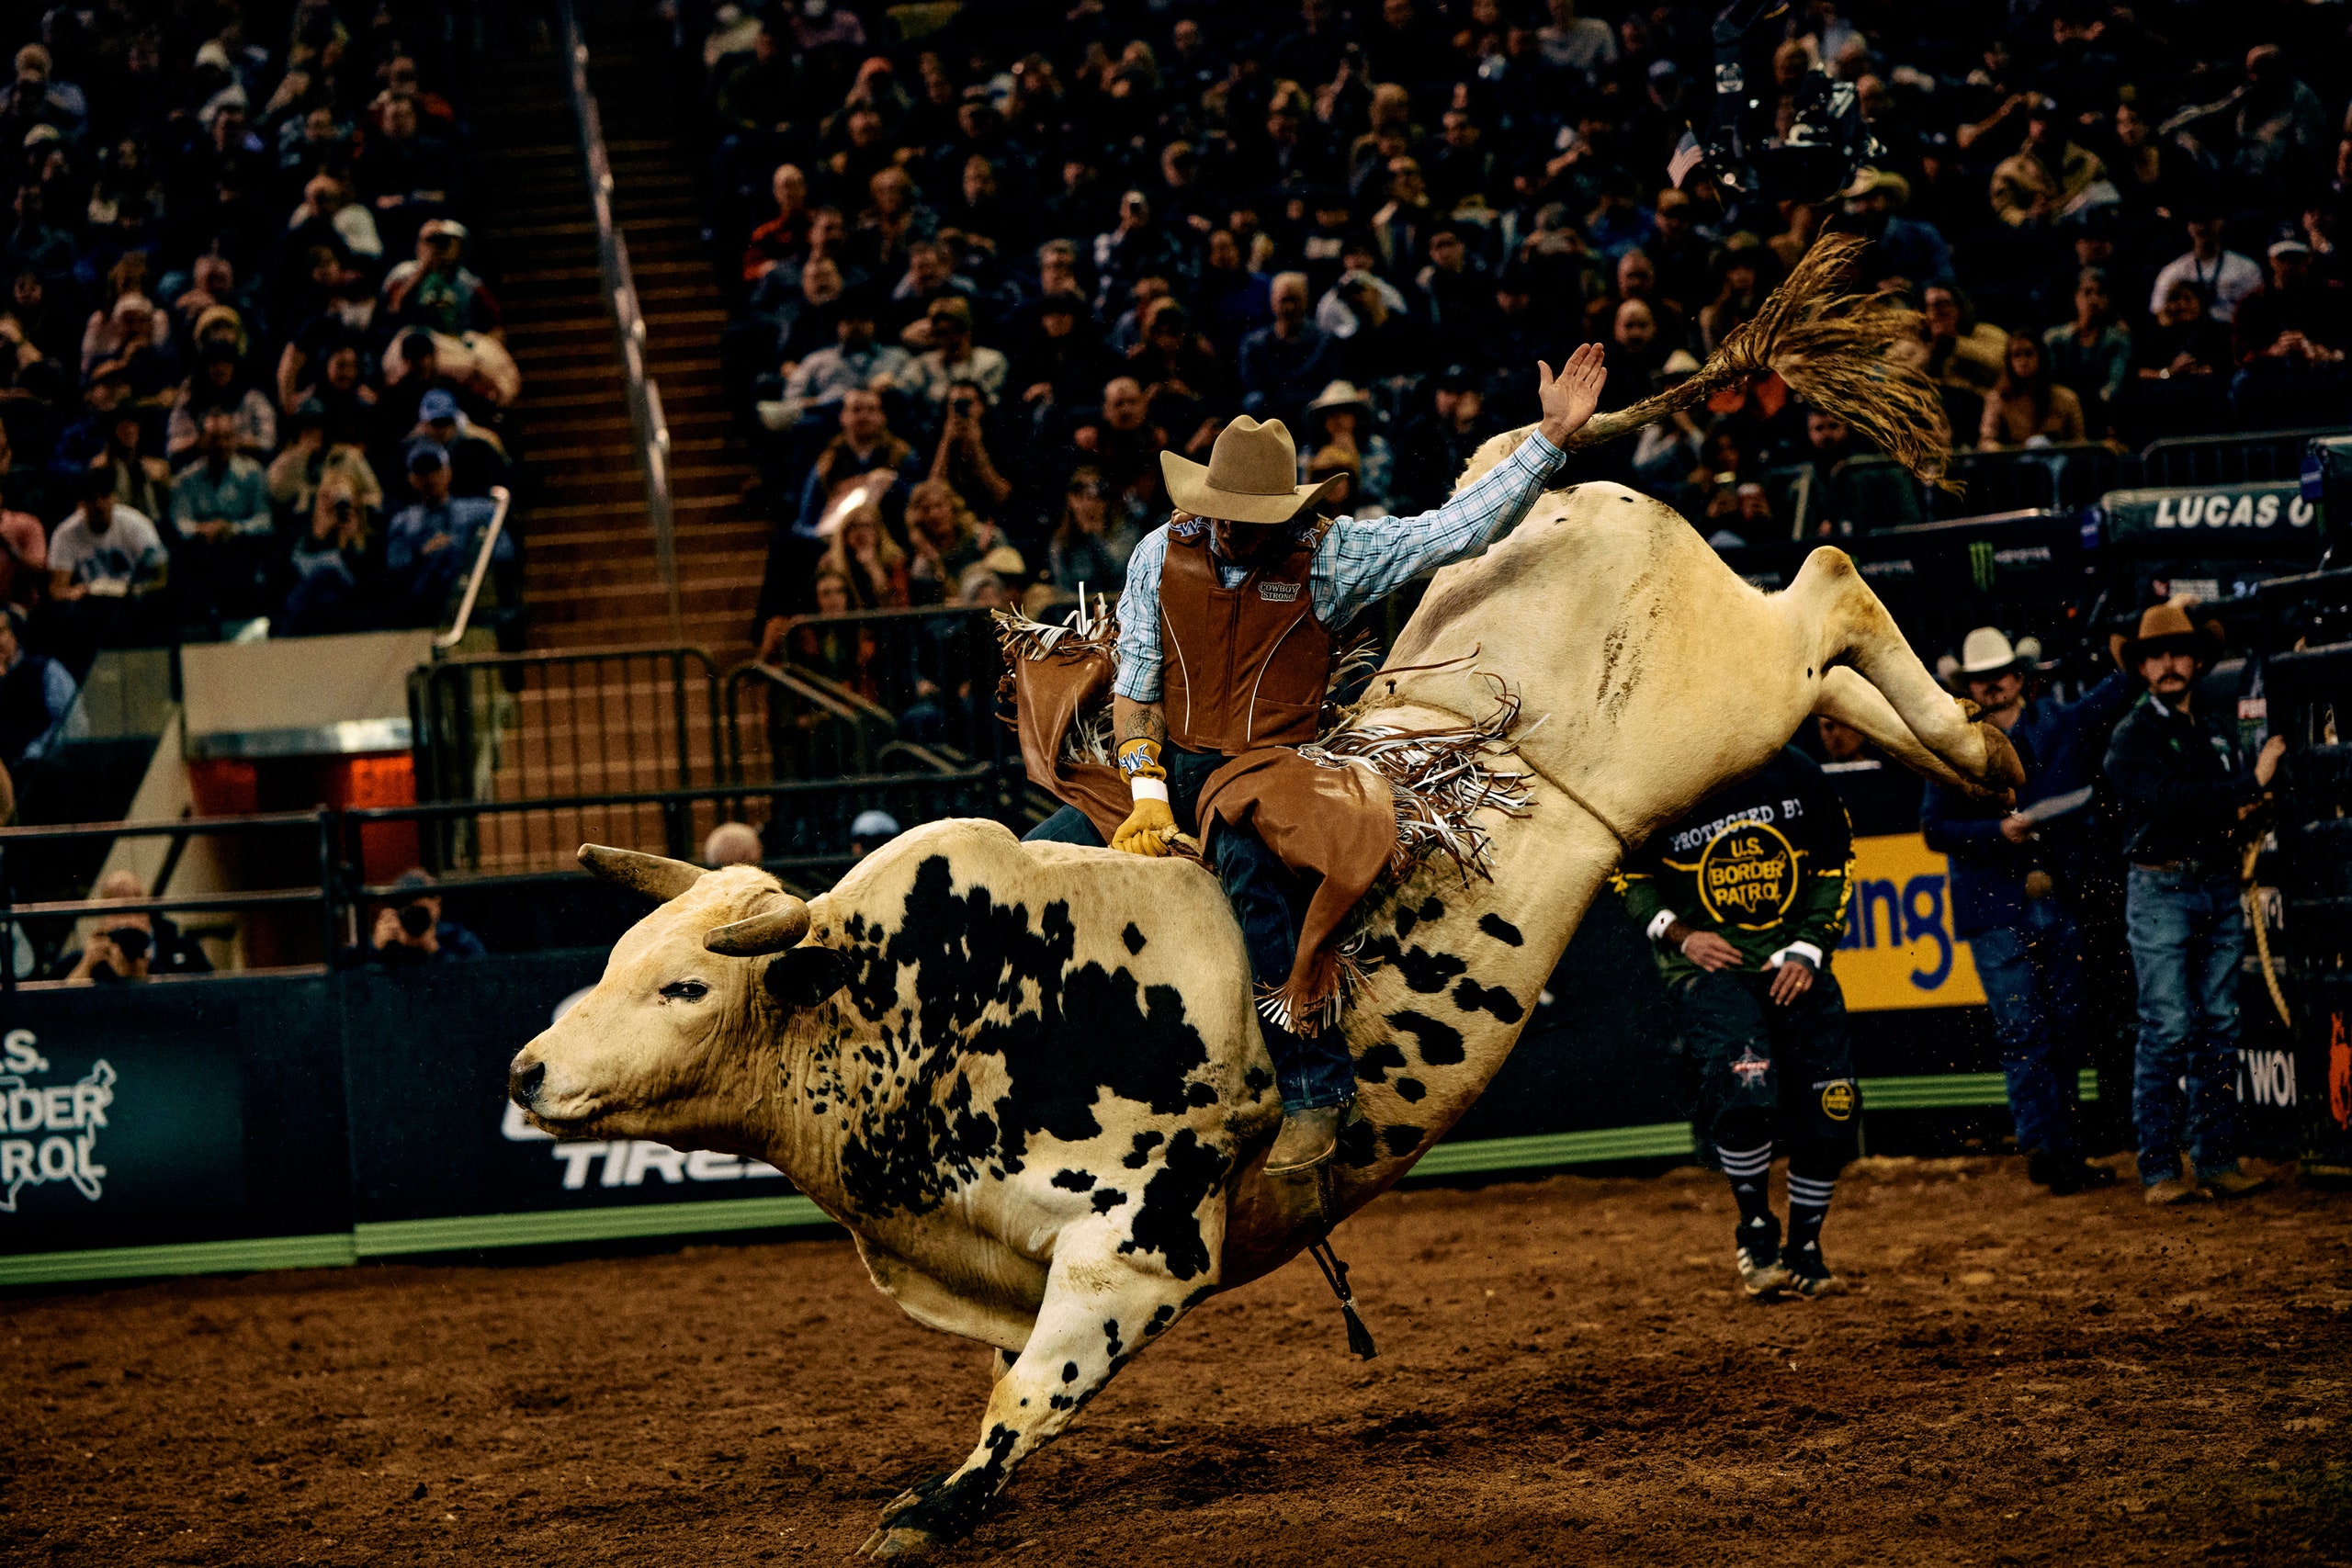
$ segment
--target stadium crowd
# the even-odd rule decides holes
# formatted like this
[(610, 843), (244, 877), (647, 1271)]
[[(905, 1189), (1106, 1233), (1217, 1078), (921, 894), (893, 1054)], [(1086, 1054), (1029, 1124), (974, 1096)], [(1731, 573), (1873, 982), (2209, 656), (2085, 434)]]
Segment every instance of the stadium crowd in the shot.
[[(2305, 423), (2345, 406), (2347, 319), (2339, 235), (2352, 156), (2344, 130), (2346, 36), (2324, 8), (2164, 5), (1795, 5), (1772, 62), (1780, 101), (1815, 66), (1852, 84), (1883, 153), (1838, 198), (1820, 204), (1726, 200), (1701, 174), (1674, 184), (1668, 166), (1687, 124), (1704, 133), (1713, 101), (1707, 8), (1687, 4), (1579, 8), (1575, 0), (1306, 0), (1293, 4), (1002, 0), (979, 7), (800, 4), (718, 7), (698, 37), (714, 147), (708, 224), (735, 299), (724, 347), (731, 400), (759, 446), (775, 541), (758, 615), (763, 648), (775, 652), (790, 615), (817, 611), (1118, 587), (1127, 551), (1168, 513), (1157, 454), (1201, 454), (1235, 413), (1282, 417), (1297, 434), (1302, 479), (1345, 471), (1351, 509), (1369, 515), (1433, 504), (1485, 435), (1532, 417), (1532, 367), (1589, 340), (1608, 346), (1610, 404), (1626, 404), (1691, 371), (1757, 305), (1826, 221), (1869, 235), (1864, 283), (1906, 294), (1924, 313), (1917, 355), (1945, 392), (1956, 443), (1996, 448)], [(1856, 434), (1767, 379), (1585, 460), (1743, 538), (1787, 536), (1770, 471), (1860, 455)]]
[(492, 509), (484, 495), (508, 475), (502, 412), (519, 388), (491, 288), (469, 265), (467, 130), (444, 84), (461, 7), (422, 3), (355, 7), (311, 0), (247, 13), (231, 0), (175, 6), (117, 3), (22, 9), (7, 39), (14, 73), (0, 95), (0, 150), (15, 164), (0, 272), (0, 598), (9, 626), (0, 643), (0, 767), (40, 758), (98, 649), (253, 634), (299, 635), (438, 622)]

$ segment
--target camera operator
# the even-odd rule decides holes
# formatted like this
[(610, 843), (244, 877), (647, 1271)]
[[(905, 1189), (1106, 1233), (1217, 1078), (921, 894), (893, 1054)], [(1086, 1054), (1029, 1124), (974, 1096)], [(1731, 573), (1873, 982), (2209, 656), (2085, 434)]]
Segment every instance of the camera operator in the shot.
[[(212, 967), (199, 947), (164, 915), (129, 912), (95, 917), (81, 950), (59, 960), (58, 976), (72, 986), (146, 980), (156, 976), (209, 974)], [(124, 868), (105, 874), (93, 892), (96, 899), (132, 901), (146, 897), (146, 890), (136, 874)]]
[(486, 952), (479, 938), (463, 925), (441, 919), (442, 904), (430, 874), (413, 867), (398, 877), (393, 885), (397, 897), (379, 909), (369, 939), (369, 955), (374, 962), (390, 966), (481, 957)]

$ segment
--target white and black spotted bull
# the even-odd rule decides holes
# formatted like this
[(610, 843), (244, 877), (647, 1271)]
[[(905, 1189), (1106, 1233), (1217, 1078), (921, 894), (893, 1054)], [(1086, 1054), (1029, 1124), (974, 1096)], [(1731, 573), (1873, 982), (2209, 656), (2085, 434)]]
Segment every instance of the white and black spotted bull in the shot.
[[(876, 1284), (919, 1321), (994, 1348), (996, 1378), (975, 1449), (956, 1469), (894, 1500), (867, 1547), (895, 1556), (966, 1532), (1025, 1455), (1057, 1434), (1116, 1371), (1205, 1296), (1267, 1273), (1317, 1237), (1314, 1211), (1261, 1171), (1281, 1113), (1238, 931), (1212, 874), (1195, 863), (1020, 841), (996, 823), (959, 820), (907, 832), (806, 905), (754, 867), (713, 872), (624, 852), (583, 850), (590, 864), (666, 900), (621, 941), (598, 987), (513, 1061), (512, 1094), (537, 1124), (563, 1137), (643, 1137), (765, 1158), (853, 1233)], [(1492, 670), (1524, 696), (1520, 757), (1535, 805), (1525, 819), (1495, 819), (1493, 879), (1470, 884), (1426, 868), (1374, 910), (1369, 953), (1380, 961), (1345, 1016), (1361, 1091), (1330, 1173), (1335, 1213), (1349, 1213), (1402, 1176), (1478, 1095), (1510, 1051), (1589, 902), (1627, 846), (1774, 753), (1810, 713), (1834, 713), (1920, 771), (1996, 795), (2017, 781), (2015, 755), (1936, 686), (1843, 554), (1820, 549), (1789, 590), (1767, 596), (1736, 578), (1676, 513), (1621, 487), (1592, 483), (1548, 495), (1506, 542), (1441, 574), (1390, 658), (1395, 667), (1462, 664), (1374, 679), (1379, 721), (1446, 728), (1490, 711)], [(1498, 458), (1508, 436), (1482, 450), (1471, 476)]]

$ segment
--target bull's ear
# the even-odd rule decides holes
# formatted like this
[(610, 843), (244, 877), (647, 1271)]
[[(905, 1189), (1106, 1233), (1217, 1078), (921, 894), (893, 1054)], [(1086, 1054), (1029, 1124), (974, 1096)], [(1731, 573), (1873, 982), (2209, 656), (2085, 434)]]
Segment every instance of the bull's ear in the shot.
[(775, 958), (765, 968), (763, 977), (766, 987), (779, 1004), (789, 1009), (813, 1008), (822, 1003), (847, 983), (851, 973), (850, 960), (840, 952), (820, 944), (791, 949)]

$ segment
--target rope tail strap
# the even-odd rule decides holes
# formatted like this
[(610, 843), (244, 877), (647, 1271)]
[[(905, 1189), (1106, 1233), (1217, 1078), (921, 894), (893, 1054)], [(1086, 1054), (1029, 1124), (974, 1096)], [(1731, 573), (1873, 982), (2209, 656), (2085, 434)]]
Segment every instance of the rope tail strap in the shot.
[(1375, 1359), (1379, 1351), (1355, 1304), (1348, 1281), (1349, 1269), (1331, 1247), (1328, 1235), (1309, 1246), (1307, 1250), (1317, 1265), (1339, 1301), (1346, 1325), (1350, 1351), (1363, 1360)]

